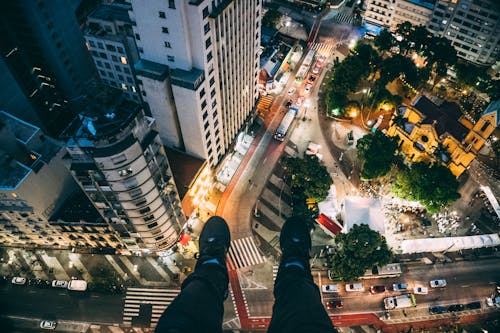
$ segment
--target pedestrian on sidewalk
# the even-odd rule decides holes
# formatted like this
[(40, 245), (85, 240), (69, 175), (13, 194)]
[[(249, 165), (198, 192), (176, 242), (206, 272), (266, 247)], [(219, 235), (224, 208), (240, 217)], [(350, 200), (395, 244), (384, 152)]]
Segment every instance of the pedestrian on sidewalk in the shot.
[[(221, 217), (213, 216), (205, 224), (199, 239), (200, 256), (193, 273), (183, 282), (180, 293), (162, 315), (156, 327), (155, 333), (222, 333), (222, 322), (224, 311), (223, 304), (228, 295), (228, 288), (229, 276), (225, 258), (230, 245), (230, 233), (227, 223)], [(273, 313), (268, 333), (337, 333), (321, 301), (319, 289), (315, 284), (312, 276), (309, 263), (311, 246), (310, 231), (302, 220), (297, 217), (292, 217), (284, 223), (280, 236), (280, 246), (282, 254), (274, 289), (275, 303), (273, 307)]]

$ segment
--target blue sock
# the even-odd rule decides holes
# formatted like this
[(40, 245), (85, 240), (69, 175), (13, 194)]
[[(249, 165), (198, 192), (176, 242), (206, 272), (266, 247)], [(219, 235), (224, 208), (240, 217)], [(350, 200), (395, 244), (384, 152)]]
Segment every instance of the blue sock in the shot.
[(210, 263), (214, 263), (220, 265), (220, 261), (219, 263), (218, 259), (214, 258), (212, 259), (210, 259), (203, 262), (202, 265), (204, 265)]
[(293, 262), (289, 262), (284, 265), (285, 269), (286, 268), (290, 266), (296, 266), (302, 269), (304, 269), (304, 268), (303, 264), (299, 261), (291, 261)]

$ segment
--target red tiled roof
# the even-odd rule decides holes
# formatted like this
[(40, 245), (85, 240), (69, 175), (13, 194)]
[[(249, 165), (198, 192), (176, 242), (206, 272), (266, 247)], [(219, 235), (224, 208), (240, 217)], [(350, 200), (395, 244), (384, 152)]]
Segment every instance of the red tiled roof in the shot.
[(328, 230), (332, 233), (336, 235), (341, 232), (342, 228), (339, 224), (331, 219), (327, 216), (322, 213), (321, 213), (316, 220), (316, 222)]

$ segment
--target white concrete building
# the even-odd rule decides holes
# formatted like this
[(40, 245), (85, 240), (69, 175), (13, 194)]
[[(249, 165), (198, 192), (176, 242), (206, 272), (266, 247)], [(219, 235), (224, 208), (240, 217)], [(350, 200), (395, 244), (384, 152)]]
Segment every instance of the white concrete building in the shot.
[(491, 0), (439, 0), (436, 4), (431, 21), (428, 29), (436, 35), (445, 37), (450, 40), (457, 51), (458, 56), (474, 63), (481, 65), (491, 65), (496, 61), (500, 52), (500, 14), (498, 10), (498, 5)]
[(84, 37), (88, 48), (98, 71), (99, 76), (103, 83), (111, 87), (123, 90), (127, 98), (138, 103), (142, 102), (141, 94), (136, 81), (134, 70), (134, 65), (138, 59), (138, 53), (132, 29), (131, 21), (127, 13), (131, 5), (116, 3), (110, 4), (102, 4), (95, 9), (87, 18), (87, 25), (84, 32)]
[(215, 167), (244, 126), (245, 122), (251, 118), (257, 97), (257, 84), (259, 65), (261, 2), (257, 0), (168, 0), (130, 0), (133, 9), (129, 12), (141, 60), (135, 65), (144, 99), (148, 104), (153, 116), (157, 121), (160, 136), (166, 145), (178, 148), (197, 157), (208, 160), (210, 166)]
[(164, 149), (155, 127), (155, 120), (145, 115), (140, 105), (120, 98), (114, 94), (94, 100), (66, 131), (69, 137), (67, 148), (70, 158), (68, 163), (74, 177), (98, 210), (130, 250), (158, 251), (167, 249), (177, 242), (180, 229), (185, 221), (176, 188)]
[(416, 26), (420, 25), (427, 26), (432, 15), (433, 9), (433, 4), (424, 0), (368, 0), (366, 10), (364, 16), (368, 31), (372, 32), (376, 34), (383, 28), (389, 28), (393, 31), (396, 29), (397, 25), (406, 21), (407, 21)]

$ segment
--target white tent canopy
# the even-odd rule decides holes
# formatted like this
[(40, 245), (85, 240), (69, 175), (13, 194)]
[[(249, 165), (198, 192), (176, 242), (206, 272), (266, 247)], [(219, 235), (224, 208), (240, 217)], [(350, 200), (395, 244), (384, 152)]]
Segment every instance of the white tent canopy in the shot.
[(360, 225), (363, 224), (367, 224), (373, 230), (383, 234), (385, 233), (385, 228), (384, 217), (382, 209), (382, 204), (380, 200), (374, 198), (355, 196), (349, 196), (344, 199), (342, 214), (344, 225), (343, 232), (347, 232), (356, 224)]
[(407, 240), (403, 240), (401, 244), (401, 249), (403, 253), (441, 252), (445, 251), (448, 252), (452, 252), (466, 249), (470, 249), (488, 247), (492, 247), (500, 245), (500, 238), (498, 234), (487, 234), (483, 235), (456, 237), (435, 238), (413, 239)]

